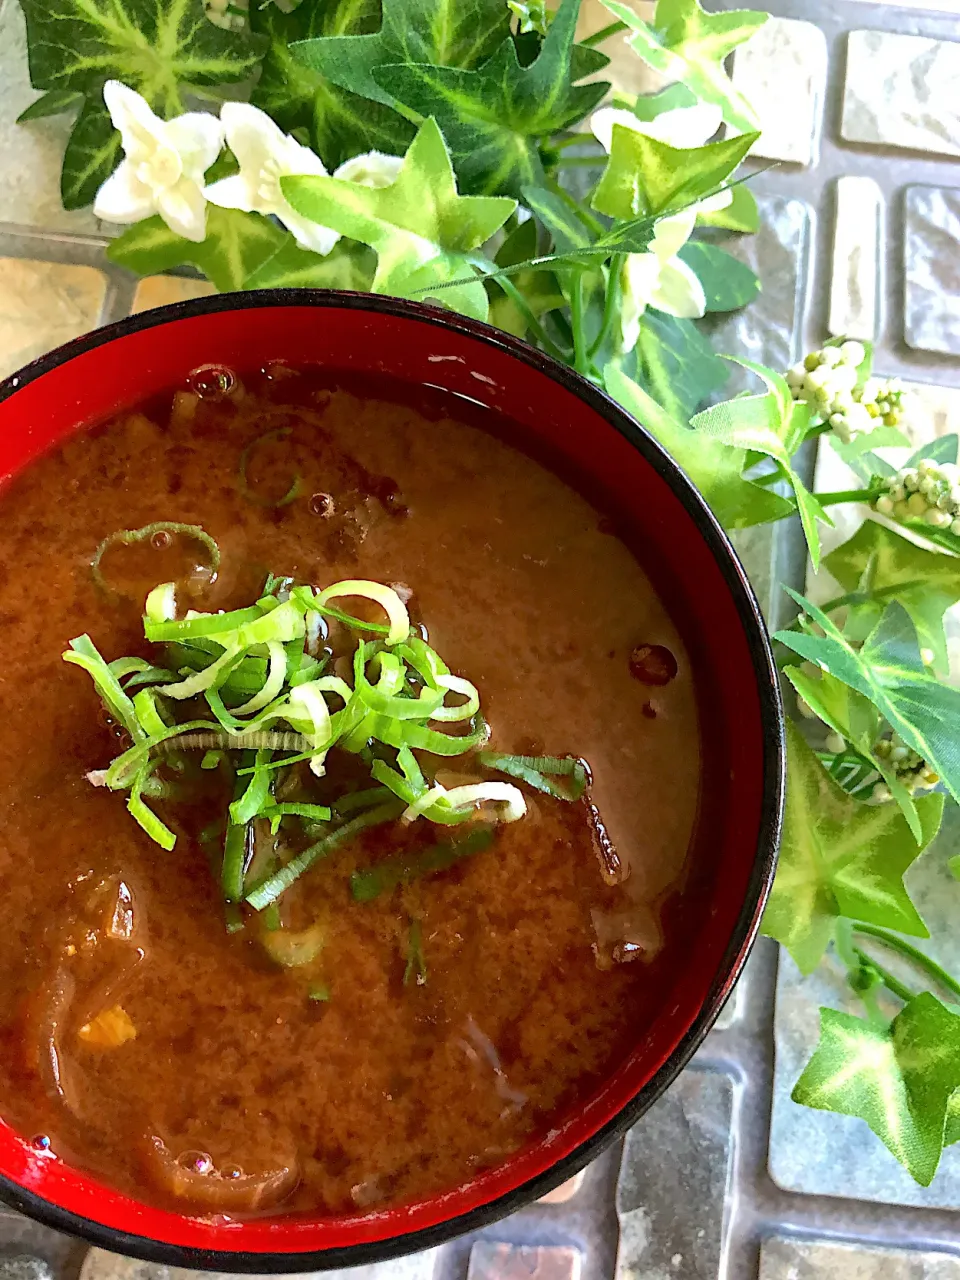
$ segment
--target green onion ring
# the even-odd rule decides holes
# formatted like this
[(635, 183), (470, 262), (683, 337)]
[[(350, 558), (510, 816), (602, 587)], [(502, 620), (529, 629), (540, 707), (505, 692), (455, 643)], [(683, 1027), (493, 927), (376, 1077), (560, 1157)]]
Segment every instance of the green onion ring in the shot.
[(156, 521), (134, 530), (122, 530), (112, 533), (100, 543), (95, 552), (91, 564), (92, 575), (97, 585), (108, 592), (113, 591), (100, 571), (100, 564), (103, 556), (112, 545), (131, 545), (148, 540), (158, 533), (169, 533), (192, 537), (202, 543), (209, 554), (210, 564), (207, 570), (209, 582), (213, 582), (216, 578), (220, 565), (220, 550), (215, 540), (201, 527), (180, 522)]
[(247, 469), (251, 455), (258, 446), (271, 439), (280, 440), (287, 438), (291, 433), (291, 427), (283, 427), (270, 430), (256, 438), (245, 447), (240, 456), (238, 486), (242, 496), (257, 505), (268, 508), (277, 508), (287, 505), (295, 500), (299, 494), (301, 477), (297, 472), (284, 497), (274, 501), (266, 500), (259, 496), (251, 489), (247, 476)]

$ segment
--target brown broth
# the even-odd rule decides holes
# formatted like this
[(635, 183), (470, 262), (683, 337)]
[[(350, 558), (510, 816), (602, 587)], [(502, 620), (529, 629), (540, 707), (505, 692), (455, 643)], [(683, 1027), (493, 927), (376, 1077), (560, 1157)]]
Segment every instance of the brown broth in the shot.
[[(0, 1113), (24, 1135), (47, 1134), (56, 1152), (147, 1200), (170, 1203), (144, 1158), (148, 1136), (160, 1135), (172, 1153), (199, 1152), (253, 1174), (296, 1163), (301, 1177), (284, 1210), (341, 1212), (454, 1187), (533, 1140), (612, 1071), (655, 1009), (672, 952), (685, 944), (680, 901), (698, 802), (700, 763), (694, 680), (677, 630), (636, 559), (593, 508), (552, 472), (484, 429), (485, 418), (434, 392), (406, 401), (392, 386), (357, 385), (276, 367), (244, 378), (226, 399), (201, 399), (181, 391), (78, 436), (27, 469), (0, 492), (4, 548), (0, 588)], [(111, 551), (102, 569), (124, 594), (107, 594), (93, 583), (89, 561), (106, 534), (162, 519), (201, 524), (220, 544), (224, 564), (213, 589), (195, 581), (194, 608), (234, 608), (254, 600), (267, 570), (320, 585), (357, 575), (409, 586), (411, 614), (453, 669), (477, 683), (497, 751), (582, 755), (594, 775), (589, 800), (570, 805), (531, 795), (526, 819), (500, 829), (493, 846), (450, 869), (366, 904), (351, 899), (348, 873), (436, 832), (375, 831), (315, 867), (284, 904), (284, 925), (325, 924), (326, 940), (318, 970), (331, 999), (311, 1002), (301, 976), (271, 963), (251, 927), (229, 937), (211, 861), (195, 837), (214, 802), (172, 813), (183, 832), (171, 854), (159, 849), (129, 818), (123, 796), (90, 787), (84, 773), (104, 766), (119, 749), (86, 676), (60, 661), (67, 639), (88, 631), (106, 657), (145, 651), (140, 614), (146, 589), (184, 570), (182, 544)], [(137, 1037), (110, 1050), (84, 1043), (78, 1030), (100, 1011), (121, 1003)], [(678, 663), (676, 678), (642, 682), (630, 668), (637, 646), (663, 646)], [(403, 985), (409, 923), (420, 919), (428, 981)], [(352, 761), (331, 754), (329, 786), (347, 777)], [(296, 471), (298, 495), (283, 506), (264, 505), (286, 496)], [(247, 493), (236, 479), (246, 455)], [(630, 875), (611, 884), (618, 860)], [(468, 757), (448, 766), (468, 773)]]

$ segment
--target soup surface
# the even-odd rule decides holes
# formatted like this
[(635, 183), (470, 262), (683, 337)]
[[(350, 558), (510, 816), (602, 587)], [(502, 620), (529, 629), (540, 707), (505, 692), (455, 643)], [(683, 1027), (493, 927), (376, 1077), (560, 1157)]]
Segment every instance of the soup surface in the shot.
[[(0, 491), (0, 920), (0, 1114), (19, 1131), (137, 1196), (188, 1210), (351, 1212), (456, 1186), (533, 1140), (612, 1071), (657, 1005), (673, 948), (684, 947), (683, 889), (698, 801), (700, 765), (694, 682), (678, 632), (635, 558), (596, 510), (556, 475), (500, 438), (504, 430), (434, 392), (406, 401), (395, 389), (276, 366), (241, 376), (227, 392), (212, 375), (69, 440)], [(204, 611), (239, 608), (257, 600), (268, 572), (320, 587), (346, 577), (399, 585), (413, 621), (455, 672), (477, 685), (495, 751), (584, 758), (592, 776), (586, 796), (570, 804), (524, 787), (528, 812), (457, 863), (361, 902), (351, 890), (351, 873), (437, 840), (429, 822), (390, 822), (341, 845), (298, 880), (268, 920), (246, 909), (228, 933), (218, 876), (224, 806), (222, 771), (170, 756), (168, 798), (155, 806), (179, 838), (167, 852), (130, 819), (123, 796), (86, 780), (126, 746), (84, 673), (60, 660), (68, 640), (86, 631), (106, 658), (151, 653), (140, 618), (148, 589), (178, 579), (178, 601)], [(323, 804), (370, 781), (357, 756), (333, 749), (320, 779), (301, 764), (277, 774), (276, 793)], [(203, 548), (173, 533), (105, 551), (96, 583), (90, 561), (108, 534), (158, 521), (200, 524), (219, 544), (222, 561), (214, 583), (195, 569)], [(278, 963), (277, 937), (318, 926), (324, 945), (306, 964)], [(478, 778), (469, 755), (433, 764), (447, 785)], [(334, 623), (321, 638), (334, 669), (342, 669), (345, 642)], [(270, 847), (283, 863), (285, 835), (287, 820)]]

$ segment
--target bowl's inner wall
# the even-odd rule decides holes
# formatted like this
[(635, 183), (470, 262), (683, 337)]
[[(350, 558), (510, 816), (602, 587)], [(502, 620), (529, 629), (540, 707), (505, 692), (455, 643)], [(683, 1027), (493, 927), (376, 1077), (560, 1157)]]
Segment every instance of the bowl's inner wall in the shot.
[(664, 993), (662, 1013), (653, 1029), (597, 1096), (544, 1140), (466, 1186), (422, 1204), (339, 1219), (227, 1223), (187, 1218), (144, 1206), (46, 1157), (0, 1123), (0, 1173), (29, 1192), (102, 1226), (196, 1249), (297, 1253), (378, 1241), (450, 1220), (512, 1191), (594, 1138), (646, 1086), (671, 1055), (703, 1012), (713, 1014), (732, 983), (731, 974), (757, 916), (764, 878), (756, 846), (773, 805), (758, 685), (756, 636), (749, 640), (731, 589), (698, 524), (657, 468), (665, 466), (658, 450), (643, 438), (633, 443), (570, 389), (500, 346), (420, 317), (358, 307), (226, 304), (223, 299), (154, 314), (165, 322), (147, 327), (119, 325), (122, 335), (50, 367), (40, 361), (41, 376), (10, 380), (0, 394), (0, 482), (71, 433), (177, 384), (198, 364), (212, 362), (245, 368), (275, 360), (393, 376), (410, 385), (431, 384), (505, 414), (548, 454), (563, 458), (563, 472), (582, 481), (576, 486), (614, 521), (637, 552), (681, 627), (697, 672), (705, 721), (701, 727), (707, 778), (694, 858), (710, 871), (710, 924), (691, 943), (686, 964)]

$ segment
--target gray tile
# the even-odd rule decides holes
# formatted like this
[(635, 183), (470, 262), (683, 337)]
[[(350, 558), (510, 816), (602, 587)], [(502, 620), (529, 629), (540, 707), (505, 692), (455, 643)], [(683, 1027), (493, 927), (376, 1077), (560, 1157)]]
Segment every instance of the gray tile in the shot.
[(883, 196), (878, 183), (870, 177), (844, 176), (837, 181), (830, 305), (828, 328), (831, 335), (869, 341), (875, 339), (877, 332), (880, 272)]
[(814, 23), (772, 16), (734, 56), (732, 81), (756, 112), (763, 134), (751, 152), (754, 156), (809, 165), (814, 161), (818, 148), (827, 75), (828, 56), (826, 36)]
[(960, 155), (960, 43), (875, 31), (852, 31), (849, 38), (841, 133), (846, 141), (879, 144), (952, 156)]
[[(87, 1254), (80, 1271), (79, 1280), (203, 1280), (208, 1276), (213, 1280), (230, 1280), (231, 1273), (203, 1272), (177, 1268), (128, 1258), (93, 1247)], [(436, 1249), (387, 1262), (359, 1267), (304, 1274), (308, 1276), (325, 1277), (329, 1280), (432, 1280), (436, 1261)]]
[(99, 323), (107, 287), (107, 277), (96, 268), (13, 258), (0, 257), (0, 377), (5, 377), (23, 365), (59, 345), (92, 329)]
[(617, 1195), (620, 1237), (615, 1280), (716, 1280), (720, 1259), (732, 1146), (733, 1081), (727, 1076), (688, 1068), (626, 1137)]
[[(718, 352), (746, 357), (777, 369), (787, 369), (799, 356), (799, 329), (808, 277), (813, 215), (812, 207), (798, 199), (775, 196), (759, 199), (761, 226), (756, 235), (718, 237), (715, 241), (755, 270), (762, 281), (762, 293), (747, 307), (735, 313), (710, 316), (701, 322)], [(734, 394), (748, 386), (755, 389), (752, 375), (734, 368), (723, 392), (724, 397)]]
[(579, 1280), (581, 1269), (581, 1254), (577, 1248), (566, 1246), (531, 1246), (485, 1241), (474, 1243), (470, 1252), (467, 1280)]
[[(770, 1174), (780, 1187), (796, 1192), (925, 1207), (960, 1208), (960, 1143), (946, 1150), (933, 1183), (927, 1189), (917, 1185), (859, 1119), (803, 1108), (790, 1100), (790, 1093), (819, 1039), (819, 1007), (828, 1006), (862, 1016), (863, 1008), (847, 986), (841, 965), (831, 955), (810, 978), (802, 978), (792, 961), (781, 951), (776, 1001), (776, 1067), (769, 1158)], [(935, 941), (914, 941), (954, 972), (960, 967), (960, 939), (955, 926), (957, 885), (947, 868), (947, 858), (960, 847), (960, 808), (948, 805), (943, 830), (932, 848), (915, 863), (906, 876), (907, 886)], [(919, 990), (921, 985), (891, 957), (884, 956), (884, 963)], [(891, 1015), (900, 1006), (890, 1002)]]
[(918, 1252), (910, 1250), (867, 1248), (860, 1246), (774, 1237), (763, 1242), (759, 1280), (960, 1280), (960, 1260), (942, 1253)]
[[(909, 345), (922, 350), (960, 355), (960, 189), (916, 186), (906, 191), (905, 274), (905, 336)], [(958, 68), (958, 98), (960, 98), (960, 68)]]
[(53, 1280), (54, 1271), (45, 1259), (27, 1254), (12, 1254), (4, 1256), (0, 1253), (0, 1280)]

